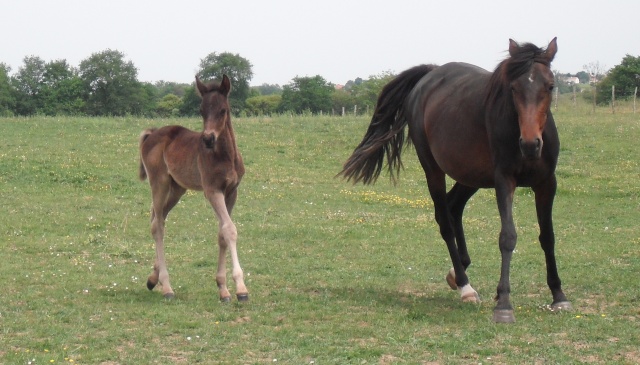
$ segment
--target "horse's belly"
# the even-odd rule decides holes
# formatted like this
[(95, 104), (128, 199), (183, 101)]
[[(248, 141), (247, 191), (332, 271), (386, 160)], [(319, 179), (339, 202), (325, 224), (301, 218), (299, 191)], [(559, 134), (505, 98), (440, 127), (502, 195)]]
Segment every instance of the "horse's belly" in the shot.
[(494, 168), (489, 147), (479, 143), (474, 143), (470, 141), (459, 140), (457, 141), (449, 141), (446, 146), (441, 145), (438, 143), (430, 144), (432, 154), (436, 162), (442, 171), (456, 181), (468, 186), (483, 188), (489, 188), (494, 186)]

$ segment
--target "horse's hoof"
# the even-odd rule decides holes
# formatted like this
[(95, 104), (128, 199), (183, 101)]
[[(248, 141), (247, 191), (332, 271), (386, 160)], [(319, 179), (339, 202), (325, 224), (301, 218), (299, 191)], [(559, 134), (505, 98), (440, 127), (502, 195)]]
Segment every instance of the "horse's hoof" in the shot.
[(168, 293), (163, 294), (164, 299), (167, 300), (173, 300), (175, 297), (174, 293), (170, 292)]
[(515, 318), (513, 310), (509, 309), (495, 309), (493, 315), (493, 321), (496, 323), (513, 323), (515, 322)]
[(570, 311), (574, 309), (569, 301), (563, 301), (561, 302), (553, 303), (550, 308), (552, 309), (550, 310), (555, 312), (558, 311)]
[(148, 289), (151, 290), (153, 290), (155, 287), (157, 283), (153, 283), (152, 281), (148, 280), (146, 284)]
[(229, 303), (231, 300), (231, 298), (227, 296), (228, 297), (221, 297), (220, 300), (222, 303)]
[(479, 303), (482, 301), (481, 300), (478, 293), (476, 292), (472, 292), (466, 294), (461, 297), (462, 302), (467, 303)]
[(446, 280), (448, 284), (452, 290), (456, 290), (457, 289), (457, 285), (455, 279), (455, 273), (453, 269), (450, 269), (450, 270), (446, 277)]
[(237, 300), (240, 302), (247, 302), (249, 299), (249, 294), (247, 293), (243, 293), (245, 294), (237, 294)]

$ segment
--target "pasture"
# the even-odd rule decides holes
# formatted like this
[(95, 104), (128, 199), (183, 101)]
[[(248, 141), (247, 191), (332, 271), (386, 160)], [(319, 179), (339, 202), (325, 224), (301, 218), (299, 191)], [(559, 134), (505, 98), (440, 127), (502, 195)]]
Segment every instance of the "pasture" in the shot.
[(435, 222), (422, 171), (411, 147), (402, 155), (405, 167), (395, 187), (384, 174), (373, 186), (351, 185), (335, 177), (370, 123), (367, 117), (314, 117), (234, 118), (234, 127), (247, 170), (233, 215), (238, 231), (238, 250), (250, 296), (250, 302), (219, 303), (215, 283), (217, 220), (201, 193), (188, 192), (168, 217), (165, 240), (168, 266), (176, 298), (167, 302), (158, 290), (148, 291), (145, 284), (155, 256), (149, 229), (150, 193), (148, 183), (138, 181), (138, 135), (144, 128), (178, 123), (200, 131), (200, 119), (152, 120), (129, 118), (32, 118), (0, 119), (0, 364), (387, 364), (640, 363), (640, 311), (640, 228), (640, 167), (639, 162), (640, 114), (579, 110), (563, 105), (555, 114), (561, 140), (557, 194), (554, 215), (559, 273), (574, 312), (552, 313), (546, 309), (552, 298), (545, 281), (544, 258), (538, 243), (533, 196), (528, 189), (517, 189), (514, 210), (519, 238), (511, 269), (512, 297), (517, 323), (508, 325), (490, 322), (499, 272), (498, 234), (500, 225), (493, 191), (481, 191), (469, 201), (464, 219), (472, 264), (467, 274), (484, 302), (478, 305), (459, 302), (459, 294), (449, 289), (444, 278), (452, 264)]

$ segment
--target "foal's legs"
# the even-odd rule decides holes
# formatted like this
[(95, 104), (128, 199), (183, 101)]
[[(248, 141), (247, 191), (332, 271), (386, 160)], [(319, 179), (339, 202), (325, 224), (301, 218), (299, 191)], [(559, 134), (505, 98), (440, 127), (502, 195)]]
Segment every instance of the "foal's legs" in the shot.
[(237, 251), (237, 230), (230, 217), (231, 211), (235, 203), (237, 196), (237, 190), (233, 188), (233, 192), (228, 193), (226, 197), (223, 192), (217, 191), (205, 192), (206, 197), (210, 202), (215, 212), (219, 222), (218, 243), (219, 247), (218, 266), (216, 276), (216, 280), (219, 290), (220, 300), (224, 302), (230, 301), (230, 294), (226, 284), (226, 252), (228, 248), (231, 254), (232, 266), (232, 277), (236, 286), (236, 296), (239, 301), (244, 301), (248, 300), (248, 292), (244, 283), (243, 274), (239, 261)]
[(554, 310), (570, 310), (572, 307), (561, 288), (561, 281), (558, 274), (557, 269), (554, 250), (555, 242), (552, 219), (552, 207), (557, 185), (554, 175), (548, 182), (534, 188), (537, 216), (540, 229), (540, 233), (539, 240), (545, 255), (547, 270), (547, 283), (552, 293), (553, 301), (551, 307)]
[(166, 218), (169, 212), (178, 202), (186, 190), (180, 186), (167, 175), (162, 181), (152, 182), (152, 191), (153, 203), (151, 211), (151, 232), (155, 241), (156, 253), (156, 257), (153, 271), (149, 276), (147, 282), (148, 289), (151, 290), (160, 282), (162, 288), (163, 296), (168, 299), (174, 298), (174, 294), (170, 284), (168, 271), (164, 254), (164, 230)]

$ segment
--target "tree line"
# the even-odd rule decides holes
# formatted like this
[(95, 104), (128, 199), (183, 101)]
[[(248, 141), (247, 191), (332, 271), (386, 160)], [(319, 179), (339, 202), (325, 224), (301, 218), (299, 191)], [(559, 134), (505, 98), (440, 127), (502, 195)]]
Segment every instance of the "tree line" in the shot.
[[(0, 61), (0, 116), (59, 115), (116, 116), (133, 115), (152, 117), (169, 117), (197, 115), (200, 101), (193, 84), (158, 81), (154, 83), (139, 82), (136, 66), (119, 51), (108, 49), (82, 60), (76, 68), (64, 60), (46, 61), (36, 56), (28, 56), (23, 59), (23, 64), (14, 72), (5, 64)], [(270, 115), (276, 113), (311, 113), (318, 114), (364, 113), (374, 108), (379, 92), (395, 75), (388, 71), (365, 79), (357, 78), (340, 87), (329, 82), (319, 75), (308, 77), (294, 77), (290, 83), (282, 86), (265, 84), (251, 87), (249, 83), (253, 76), (252, 64), (238, 54), (212, 52), (200, 61), (198, 73), (203, 80), (220, 79), (224, 73), (231, 78), (233, 87), (230, 96), (230, 101), (234, 115)], [(595, 87), (597, 104), (605, 104), (611, 102), (611, 84), (616, 86), (617, 98), (631, 97), (640, 80), (640, 58), (626, 55), (620, 64), (607, 72), (603, 72)], [(556, 72), (556, 84), (561, 94), (572, 92), (572, 87), (564, 82), (561, 74)], [(593, 70), (586, 66), (584, 71), (577, 73), (581, 83), (590, 77)]]
[[(37, 56), (28, 56), (23, 59), (23, 63), (13, 74), (10, 67), (0, 61), (0, 116), (61, 115), (114, 116), (134, 115), (150, 117), (167, 117), (192, 116), (198, 113), (200, 101), (194, 84), (159, 81), (152, 83), (139, 81), (137, 69), (132, 61), (126, 60), (124, 54), (116, 50), (107, 49), (82, 60), (76, 68), (64, 60), (46, 61)], [(354, 110), (354, 106), (359, 105), (361, 112), (373, 107), (379, 90), (393, 75), (387, 72), (364, 81), (359, 78), (340, 88), (318, 75), (311, 77), (296, 77), (285, 86), (265, 84), (251, 88), (249, 83), (253, 76), (252, 64), (238, 54), (214, 52), (201, 59), (198, 74), (204, 80), (220, 79), (224, 73), (232, 80), (232, 91), (229, 97), (234, 115), (268, 115), (276, 113), (340, 113), (344, 110)]]

